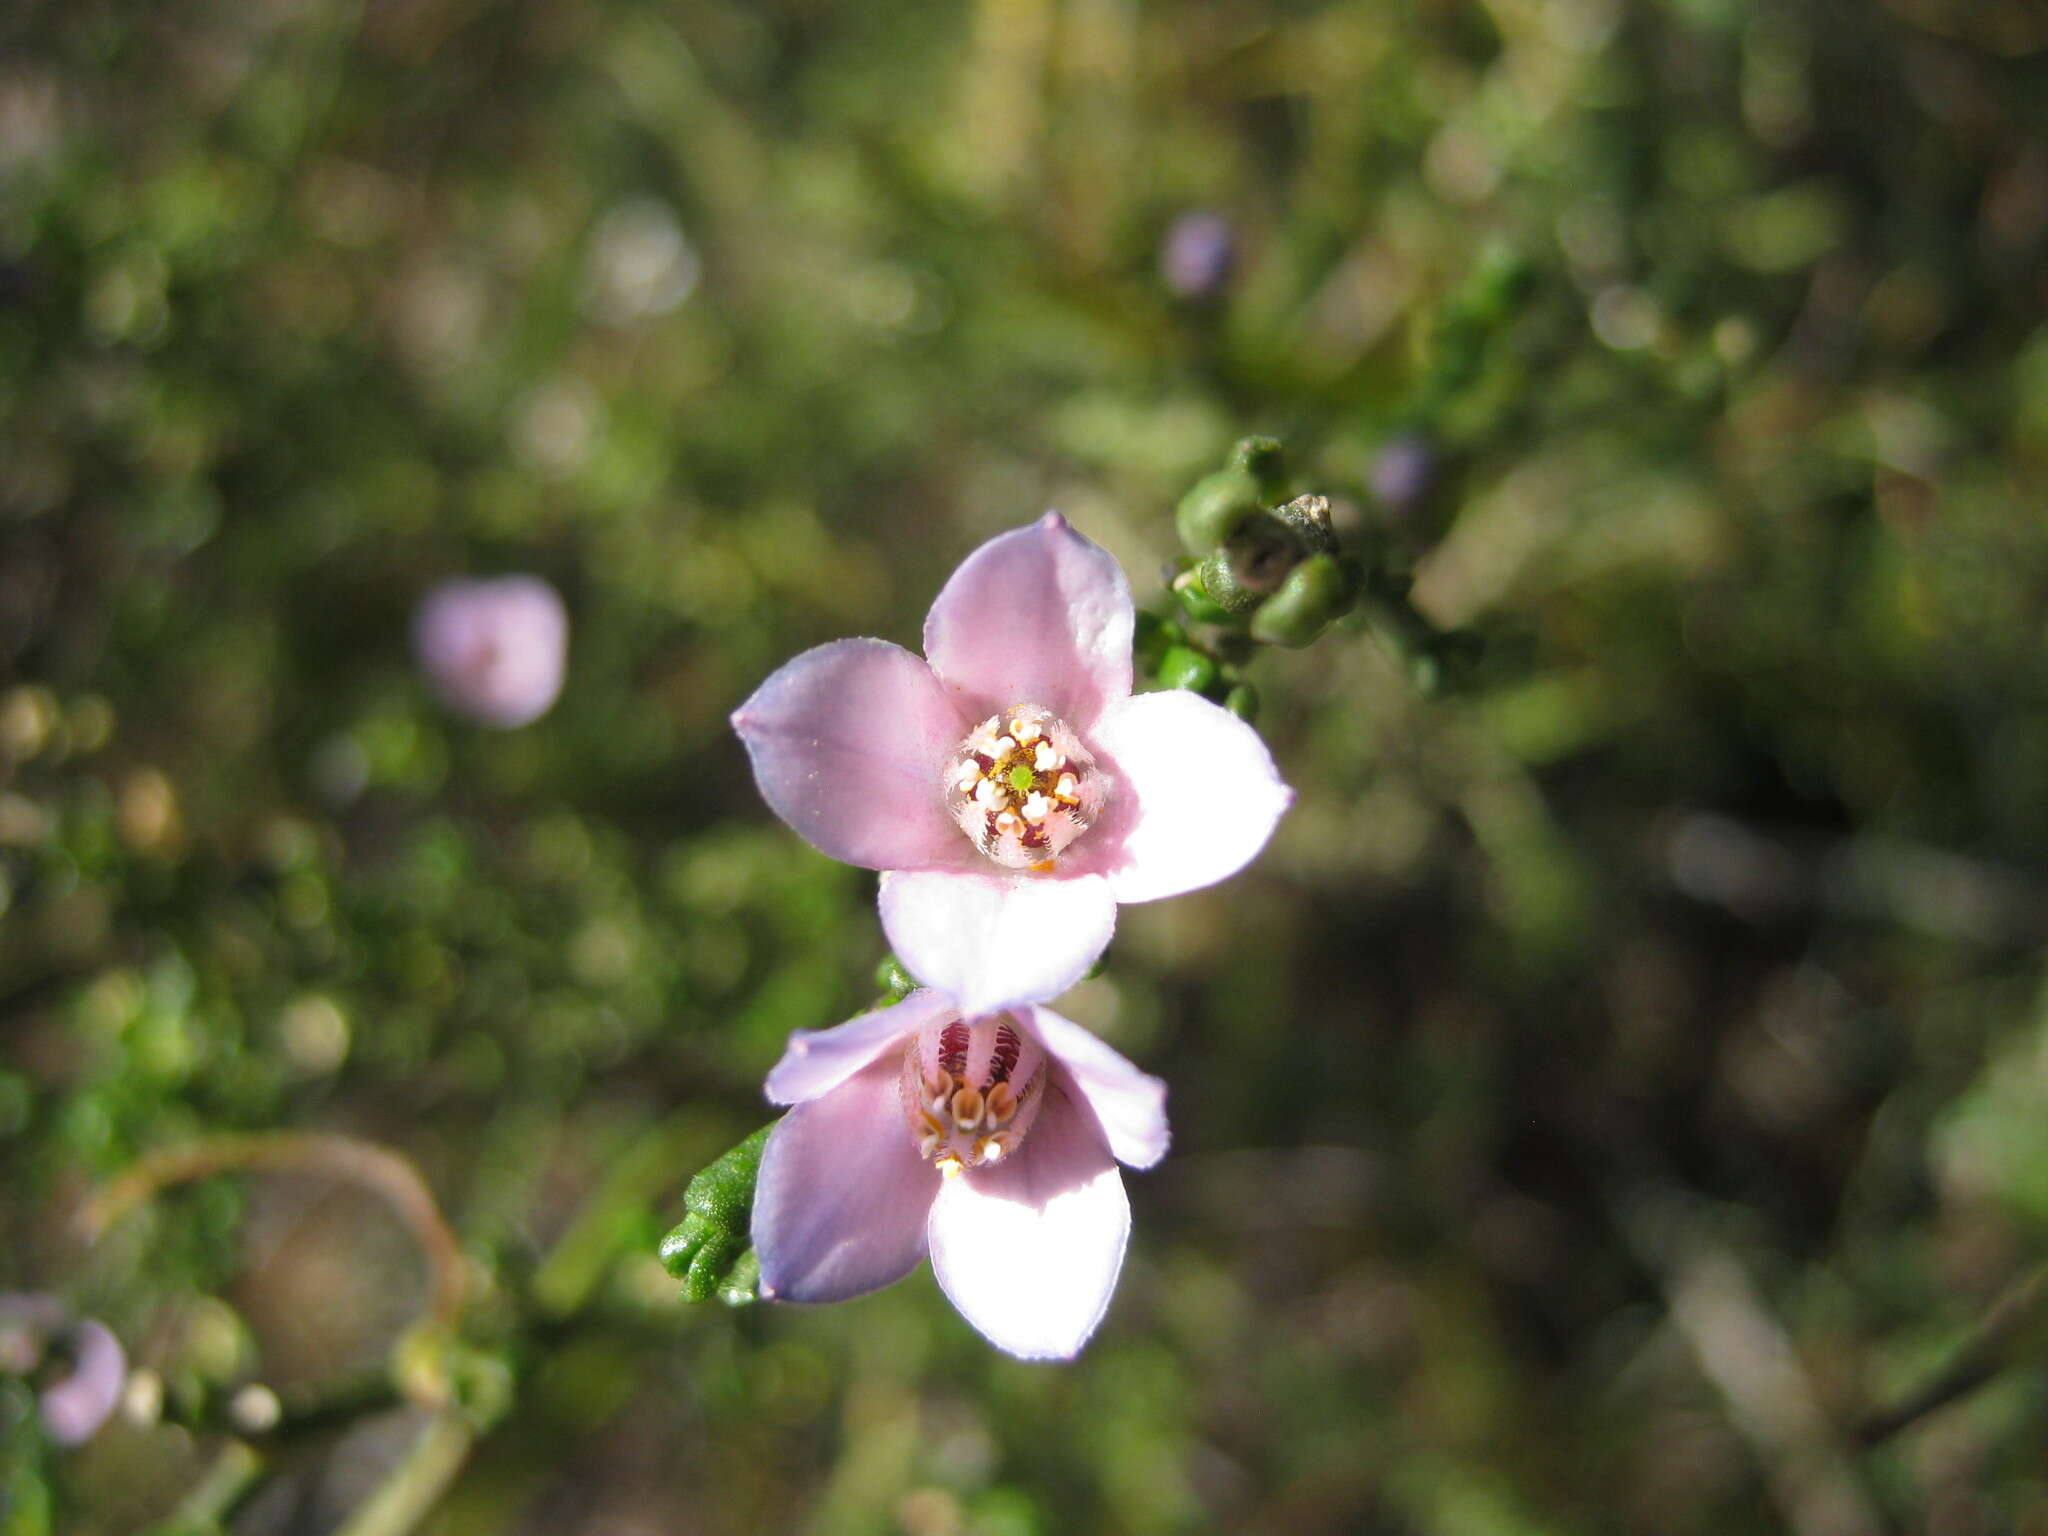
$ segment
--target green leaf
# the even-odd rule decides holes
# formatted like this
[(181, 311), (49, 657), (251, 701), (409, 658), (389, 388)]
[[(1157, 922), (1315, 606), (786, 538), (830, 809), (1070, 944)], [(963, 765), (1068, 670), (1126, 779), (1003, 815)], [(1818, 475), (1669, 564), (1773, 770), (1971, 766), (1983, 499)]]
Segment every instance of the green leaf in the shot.
[(717, 1295), (732, 1306), (749, 1298), (736, 1294), (742, 1288), (750, 1294), (758, 1279), (758, 1264), (751, 1251), (748, 1234), (754, 1190), (762, 1152), (773, 1122), (747, 1137), (698, 1173), (685, 1189), (686, 1217), (662, 1239), (658, 1252), (666, 1271), (682, 1282), (683, 1299), (698, 1303)]

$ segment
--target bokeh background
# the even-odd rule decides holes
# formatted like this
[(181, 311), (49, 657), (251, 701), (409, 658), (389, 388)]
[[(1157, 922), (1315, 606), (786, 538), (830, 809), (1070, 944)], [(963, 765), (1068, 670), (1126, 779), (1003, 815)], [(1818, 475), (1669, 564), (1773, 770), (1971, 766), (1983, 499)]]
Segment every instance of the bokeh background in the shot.
[[(1937, 1376), (2002, 1298), (2025, 1311), (2048, 1238), (2048, 507), (2048, 20), (2029, 0), (1413, 0), (1409, 3), (807, 0), (14, 0), (0, 32), (0, 1290), (53, 1292), (112, 1327), (161, 1395), (69, 1452), (8, 1425), (5, 1529), (387, 1535), (421, 1514), (433, 1534), (751, 1532), (1995, 1533), (2048, 1531), (2048, 1351), (2022, 1326), (1981, 1391), (1868, 1447), (1858, 1425)], [(1067, 1006), (1171, 1084), (1175, 1153), (1131, 1185), (1136, 1235), (1111, 1315), (1078, 1364), (1029, 1367), (988, 1349), (919, 1275), (828, 1311), (683, 1306), (652, 1252), (692, 1171), (764, 1119), (758, 1084), (788, 1031), (843, 1019), (875, 995), (872, 878), (814, 855), (764, 810), (725, 715), (794, 650), (851, 632), (914, 643), (929, 594), (978, 540), (1056, 505), (1160, 599), (1176, 497), (1248, 431), (1281, 436), (1300, 482), (1414, 566), (1418, 608), (1487, 641), (1477, 672), (1435, 698), (1358, 622), (1251, 668), (1297, 806), (1256, 868), (1221, 889), (1127, 913), (1107, 968)], [(566, 691), (539, 723), (492, 732), (443, 709), (410, 660), (409, 615), (437, 580), (508, 570), (554, 582), (573, 624)], [(373, 1179), (331, 1159), (168, 1186), (91, 1240), (88, 1202), (148, 1153), (268, 1131), (336, 1133), (397, 1154)], [(455, 1353), (407, 1330), (429, 1301), (422, 1237), (378, 1191), (422, 1176), (472, 1273)], [(459, 1380), (452, 1415), (394, 1398), (400, 1380)]]

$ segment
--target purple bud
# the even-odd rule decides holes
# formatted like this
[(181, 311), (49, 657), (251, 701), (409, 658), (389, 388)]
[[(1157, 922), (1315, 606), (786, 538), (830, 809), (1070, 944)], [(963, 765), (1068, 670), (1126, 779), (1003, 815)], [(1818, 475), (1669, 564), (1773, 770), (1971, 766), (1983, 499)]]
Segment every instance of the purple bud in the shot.
[(1167, 230), (1160, 251), (1159, 266), (1162, 283), (1172, 294), (1185, 299), (1204, 299), (1216, 296), (1229, 281), (1236, 265), (1237, 251), (1235, 232), (1228, 218), (1214, 211), (1197, 209), (1179, 216)]
[(127, 1377), (125, 1354), (117, 1338), (102, 1323), (84, 1318), (75, 1325), (69, 1337), (71, 1368), (68, 1375), (45, 1386), (40, 1393), (40, 1408), (46, 1431), (60, 1444), (74, 1447), (93, 1437), (121, 1400)]
[(421, 603), (413, 623), (413, 643), (418, 664), (447, 705), (485, 725), (501, 728), (519, 727), (543, 715), (560, 693), (564, 676), (568, 631), (567, 610), (551, 585), (529, 574), (498, 578), (454, 580), (434, 588)]
[(1380, 450), (1369, 470), (1369, 483), (1374, 496), (1389, 510), (1399, 513), (1411, 511), (1429, 496), (1435, 484), (1439, 457), (1427, 438), (1415, 432), (1403, 432), (1390, 439)]

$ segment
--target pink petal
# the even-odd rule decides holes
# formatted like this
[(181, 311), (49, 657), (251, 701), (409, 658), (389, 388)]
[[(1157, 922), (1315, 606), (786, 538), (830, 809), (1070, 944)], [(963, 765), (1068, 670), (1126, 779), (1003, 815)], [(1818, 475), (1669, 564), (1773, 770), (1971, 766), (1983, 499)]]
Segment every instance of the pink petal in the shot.
[(766, 1080), (766, 1095), (776, 1104), (802, 1104), (829, 1092), (892, 1046), (918, 1031), (959, 1014), (953, 999), (931, 989), (920, 989), (894, 1005), (879, 1009), (825, 1031), (793, 1031), (783, 1056)]
[(40, 1409), (47, 1432), (60, 1444), (73, 1447), (90, 1439), (106, 1421), (120, 1401), (128, 1377), (124, 1350), (113, 1333), (95, 1319), (81, 1319), (69, 1339), (74, 1358), (69, 1375), (44, 1389), (40, 1397)]
[(999, 1348), (1025, 1359), (1068, 1358), (1077, 1353), (1099, 1324), (1115, 1288), (1130, 1227), (1129, 1208), (1117, 1167), (1091, 1117), (1055, 1089), (1014, 1160), (980, 1168), (944, 1182), (930, 1212), (929, 1243), (934, 1272), (949, 1299), (970, 1323)]
[(1133, 605), (1126, 577), (1111, 555), (1075, 531), (1055, 512), (1033, 524), (995, 537), (970, 554), (947, 581), (930, 610), (925, 627), (925, 652), (936, 674), (974, 720), (1021, 703), (1040, 704), (1083, 732), (1105, 709), (1129, 694), (1132, 682)]
[(894, 1282), (915, 1267), (925, 1248), (925, 1224), (940, 1179), (914, 1148), (899, 1097), (899, 1063), (891, 1059), (874, 1062), (823, 1096), (792, 1108), (769, 1135), (760, 1166), (751, 1225), (752, 1240), (760, 1260), (762, 1296), (791, 1302), (829, 1302), (853, 1297)]
[(913, 868), (960, 860), (975, 853), (943, 808), (941, 778), (944, 761), (968, 727), (924, 662), (898, 646), (874, 638), (840, 640), (805, 652), (778, 669), (731, 718), (750, 755), (759, 789), (774, 811), (827, 856), (870, 868)]
[(1090, 743), (1117, 779), (1102, 820), (1069, 857), (1072, 863), (1107, 875), (1118, 902), (1150, 901), (1206, 886), (1233, 875), (1259, 853), (1293, 798), (1257, 731), (1227, 711), (1191, 693), (1177, 690), (1136, 695), (1113, 707), (1096, 728)]
[(453, 580), (437, 586), (420, 603), (413, 621), (413, 649), (425, 674), (446, 703), (487, 726), (513, 729), (540, 717), (556, 701), (564, 680), (569, 621), (561, 598), (547, 582), (528, 574), (495, 578)]
[(1060, 1060), (1101, 1125), (1111, 1151), (1119, 1161), (1136, 1169), (1155, 1165), (1166, 1153), (1170, 1138), (1165, 1111), (1166, 1084), (1160, 1079), (1146, 1074), (1087, 1029), (1044, 1007), (1028, 1009), (1027, 1020), (1048, 1052)]
[(1082, 978), (1107, 946), (1115, 927), (1115, 902), (1108, 882), (1099, 876), (1010, 874), (990, 866), (983, 870), (893, 871), (881, 877), (879, 905), (884, 932), (907, 970), (923, 982), (953, 996), (963, 1017), (974, 1018), (1014, 1005), (1057, 996)]

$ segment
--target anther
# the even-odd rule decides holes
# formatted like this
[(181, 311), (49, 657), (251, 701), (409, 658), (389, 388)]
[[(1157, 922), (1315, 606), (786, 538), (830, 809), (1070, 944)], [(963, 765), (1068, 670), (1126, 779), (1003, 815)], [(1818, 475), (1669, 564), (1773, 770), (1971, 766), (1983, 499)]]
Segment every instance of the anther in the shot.
[(972, 1131), (981, 1123), (983, 1108), (983, 1095), (970, 1086), (961, 1088), (954, 1094), (951, 1104), (951, 1113), (956, 1128), (962, 1131)]
[(1068, 804), (1078, 803), (1078, 781), (1072, 772), (1063, 772), (1059, 777), (1054, 788), (1054, 797)]
[(975, 1147), (977, 1162), (993, 1164), (1001, 1160), (1008, 1152), (1011, 1142), (1011, 1138), (1008, 1132), (998, 1132), (977, 1140)]
[(993, 1085), (985, 1096), (985, 1117), (988, 1124), (1000, 1128), (1012, 1118), (1017, 1108), (1017, 1097), (1006, 1080)]
[(1052, 803), (1041, 793), (1034, 791), (1025, 801), (1021, 809), (1022, 814), (1026, 821), (1035, 824), (1043, 822), (1052, 809)]
[(1037, 772), (1043, 773), (1052, 771), (1061, 761), (1059, 754), (1048, 742), (1039, 742), (1034, 755), (1033, 766)]

